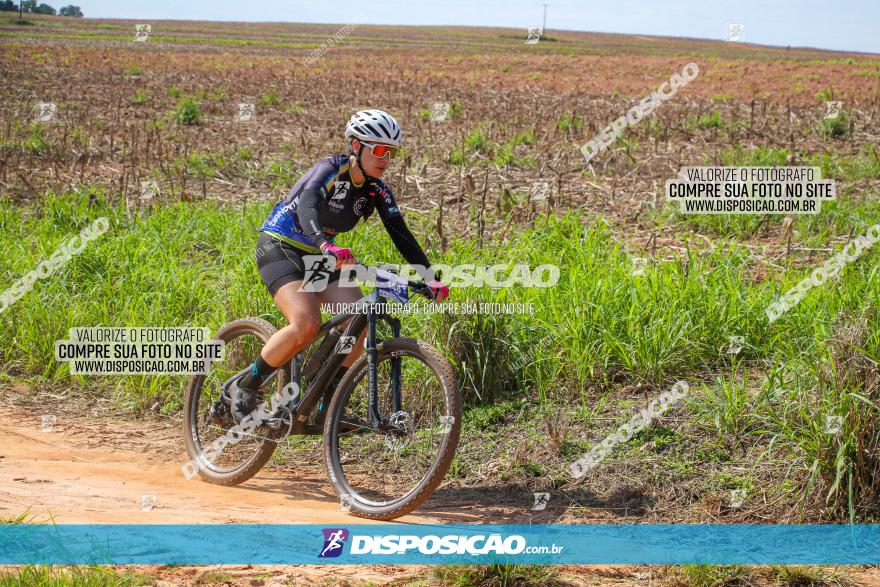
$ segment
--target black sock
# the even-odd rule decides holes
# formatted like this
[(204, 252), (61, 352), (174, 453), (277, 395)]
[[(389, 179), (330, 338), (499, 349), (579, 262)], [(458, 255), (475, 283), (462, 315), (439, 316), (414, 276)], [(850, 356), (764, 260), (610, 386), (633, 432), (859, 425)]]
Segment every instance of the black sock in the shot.
[(255, 390), (259, 388), (278, 368), (270, 366), (260, 355), (251, 366), (251, 370), (239, 382), (240, 387)]

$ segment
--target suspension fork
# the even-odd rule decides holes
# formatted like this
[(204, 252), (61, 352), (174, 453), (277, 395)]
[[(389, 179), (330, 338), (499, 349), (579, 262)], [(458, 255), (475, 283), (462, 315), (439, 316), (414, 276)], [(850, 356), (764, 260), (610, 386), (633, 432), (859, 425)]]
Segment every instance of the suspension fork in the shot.
[[(399, 319), (388, 315), (383, 312), (377, 313), (374, 309), (381, 303), (377, 291), (368, 308), (367, 316), (368, 322), (368, 329), (365, 343), (368, 362), (369, 386), (369, 404), (370, 424), (378, 427), (383, 420), (378, 410), (379, 402), (378, 398), (376, 324), (378, 318), (384, 319), (390, 325), (393, 338), (400, 338), (401, 324)], [(393, 414), (402, 410), (401, 391), (401, 358), (393, 357), (391, 361), (391, 408)]]
[(382, 420), (378, 410), (377, 356), (376, 341), (376, 321), (377, 317), (376, 306), (379, 302), (378, 289), (371, 296), (370, 302), (367, 306), (368, 333), (365, 342), (368, 364), (369, 392), (369, 418), (371, 426), (378, 428)]
[[(391, 382), (392, 404), (392, 412), (395, 413), (402, 411), (401, 392), (401, 359), (398, 357), (392, 357), (391, 362)], [(389, 317), (387, 320), (391, 326), (393, 339), (400, 338), (400, 331), (401, 325), (399, 319)]]

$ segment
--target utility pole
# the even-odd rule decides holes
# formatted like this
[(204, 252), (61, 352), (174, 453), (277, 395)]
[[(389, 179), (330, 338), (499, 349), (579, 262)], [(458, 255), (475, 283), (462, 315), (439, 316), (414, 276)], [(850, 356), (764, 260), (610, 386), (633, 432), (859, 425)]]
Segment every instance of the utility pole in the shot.
[(19, 0), (20, 15), (19, 20), (21, 21), (23, 18), (23, 4), (24, 0)]
[(548, 4), (543, 4), (544, 10), (543, 22), (542, 24), (541, 33), (542, 37), (546, 28), (546, 17)]

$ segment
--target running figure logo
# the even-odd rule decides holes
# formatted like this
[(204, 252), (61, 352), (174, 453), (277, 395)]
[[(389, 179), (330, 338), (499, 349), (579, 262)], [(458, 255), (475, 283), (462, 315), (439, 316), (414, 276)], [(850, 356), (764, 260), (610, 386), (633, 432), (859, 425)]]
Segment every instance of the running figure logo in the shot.
[(344, 199), (347, 195), (350, 188), (350, 182), (344, 181), (335, 181), (335, 187), (334, 194), (331, 199), (335, 200)]
[(342, 336), (337, 344), (336, 349), (337, 354), (350, 354), (354, 348), (356, 340), (356, 336)]
[(342, 528), (326, 528), (322, 530), (324, 537), (324, 543), (322, 551), (318, 556), (320, 558), (332, 558), (340, 556), (343, 550), (344, 544), (348, 539), (349, 535), (349, 530)]
[(302, 255), (305, 266), (305, 274), (301, 285), (298, 291), (315, 292), (324, 291), (329, 283), (329, 278), (335, 269), (335, 257), (331, 257), (322, 255)]

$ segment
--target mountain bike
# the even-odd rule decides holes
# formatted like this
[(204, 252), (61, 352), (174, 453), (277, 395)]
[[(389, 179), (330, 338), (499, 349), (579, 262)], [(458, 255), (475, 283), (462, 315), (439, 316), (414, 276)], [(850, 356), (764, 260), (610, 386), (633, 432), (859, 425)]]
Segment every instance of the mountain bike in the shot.
[[(268, 462), (280, 440), (292, 435), (323, 435), (323, 458), (327, 475), (345, 510), (357, 516), (387, 521), (411, 512), (429, 498), (446, 475), (458, 445), (461, 422), (461, 397), (452, 366), (439, 350), (420, 340), (400, 337), (401, 321), (389, 313), (385, 299), (408, 304), (410, 292), (431, 297), (431, 290), (423, 283), (410, 281), (376, 266), (359, 266), (376, 276), (374, 289), (353, 305), (353, 312), (335, 315), (322, 324), (315, 342), (280, 369), (261, 387), (261, 404), (273, 388), (275, 398), (291, 396), (291, 391), (299, 391), (287, 402), (264, 411), (258, 427), (237, 435), (231, 413), (230, 384), (249, 369), (249, 364), (277, 329), (260, 318), (240, 318), (221, 327), (213, 338), (224, 342), (224, 359), (212, 363), (205, 374), (191, 376), (185, 395), (184, 429), (188, 454), (199, 464), (198, 473), (203, 480), (222, 485), (237, 485), (251, 478)], [(330, 385), (353, 343), (366, 327), (365, 353), (351, 366), (334, 390)], [(205, 450), (220, 437), (230, 439), (220, 451)], [(390, 326), (390, 339), (378, 339), (377, 327)]]

